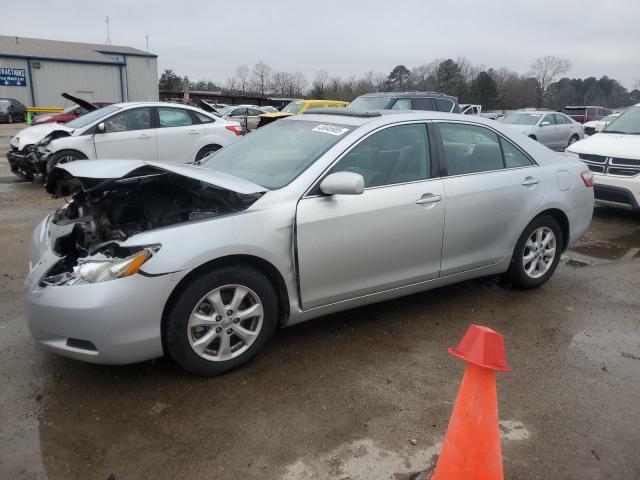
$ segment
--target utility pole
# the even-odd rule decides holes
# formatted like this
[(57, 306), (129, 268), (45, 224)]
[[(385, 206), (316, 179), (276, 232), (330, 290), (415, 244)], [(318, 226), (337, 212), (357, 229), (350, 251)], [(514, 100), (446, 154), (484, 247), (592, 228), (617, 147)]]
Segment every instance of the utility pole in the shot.
[(110, 38), (109, 20), (109, 16), (106, 16), (106, 29), (107, 37), (105, 43), (105, 45), (112, 45), (112, 42)]

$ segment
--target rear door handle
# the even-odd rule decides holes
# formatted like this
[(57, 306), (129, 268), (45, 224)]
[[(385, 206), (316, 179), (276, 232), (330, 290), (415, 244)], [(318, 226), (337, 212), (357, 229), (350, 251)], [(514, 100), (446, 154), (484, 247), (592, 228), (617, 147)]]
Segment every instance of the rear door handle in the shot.
[(442, 195), (425, 194), (419, 199), (414, 202), (419, 205), (435, 203), (441, 201), (442, 199)]
[(539, 179), (531, 177), (528, 177), (520, 184), (524, 186), (529, 186), (538, 184), (540, 181)]
[(197, 131), (199, 130), (190, 130), (189, 129), (188, 134), (193, 135), (200, 133)]

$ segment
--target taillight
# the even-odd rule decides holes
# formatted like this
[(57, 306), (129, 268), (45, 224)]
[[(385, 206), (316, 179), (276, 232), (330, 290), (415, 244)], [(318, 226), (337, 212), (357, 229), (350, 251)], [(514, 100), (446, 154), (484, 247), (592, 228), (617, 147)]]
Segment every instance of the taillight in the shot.
[(243, 130), (242, 127), (237, 126), (233, 125), (229, 125), (224, 127), (226, 128), (226, 129), (234, 133), (234, 134), (239, 136), (243, 134)]
[(583, 182), (586, 187), (593, 187), (594, 183), (594, 177), (592, 171), (588, 170), (581, 172), (581, 177)]

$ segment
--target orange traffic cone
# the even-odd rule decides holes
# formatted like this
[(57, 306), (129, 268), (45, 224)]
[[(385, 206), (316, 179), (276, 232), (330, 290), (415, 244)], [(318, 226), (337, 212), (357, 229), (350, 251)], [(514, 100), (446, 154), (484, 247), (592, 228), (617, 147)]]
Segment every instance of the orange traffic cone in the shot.
[(458, 347), (448, 349), (451, 354), (466, 361), (467, 366), (452, 414), (432, 480), (503, 480), (503, 472), (498, 419), (495, 371), (511, 371), (507, 366), (502, 336), (487, 327), (471, 325)]

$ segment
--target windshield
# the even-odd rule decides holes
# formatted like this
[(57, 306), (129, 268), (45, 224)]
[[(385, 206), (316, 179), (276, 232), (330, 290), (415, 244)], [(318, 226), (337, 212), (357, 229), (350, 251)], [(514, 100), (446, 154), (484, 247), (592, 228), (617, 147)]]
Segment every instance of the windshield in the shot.
[(290, 102), (289, 104), (285, 106), (282, 110), (282, 112), (291, 113), (297, 113), (301, 110), (302, 106), (302, 103), (298, 102)]
[(0, 99), (0, 105), (9, 105), (10, 103), (10, 101), (5, 99)]
[(381, 96), (377, 97), (366, 97), (362, 96), (357, 98), (346, 107), (350, 110), (380, 110), (385, 108), (389, 102), (389, 97), (385, 97)]
[(630, 108), (617, 117), (601, 131), (605, 133), (619, 133), (633, 135), (640, 135), (640, 106), (635, 106)]
[(354, 127), (307, 121), (277, 121), (257, 130), (238, 141), (218, 151), (203, 162), (201, 167), (229, 174), (250, 181), (269, 189), (278, 189), (288, 184), (311, 165), (323, 154), (349, 132)]
[(601, 119), (602, 122), (610, 122), (612, 121), (620, 115), (617, 114), (611, 114)]
[(122, 107), (111, 105), (99, 109), (77, 118), (65, 124), (65, 126), (71, 128), (75, 129), (84, 127), (120, 109)]
[(542, 116), (542, 114), (528, 113), (513, 113), (506, 116), (501, 122), (507, 124), (524, 125), (536, 125)]

